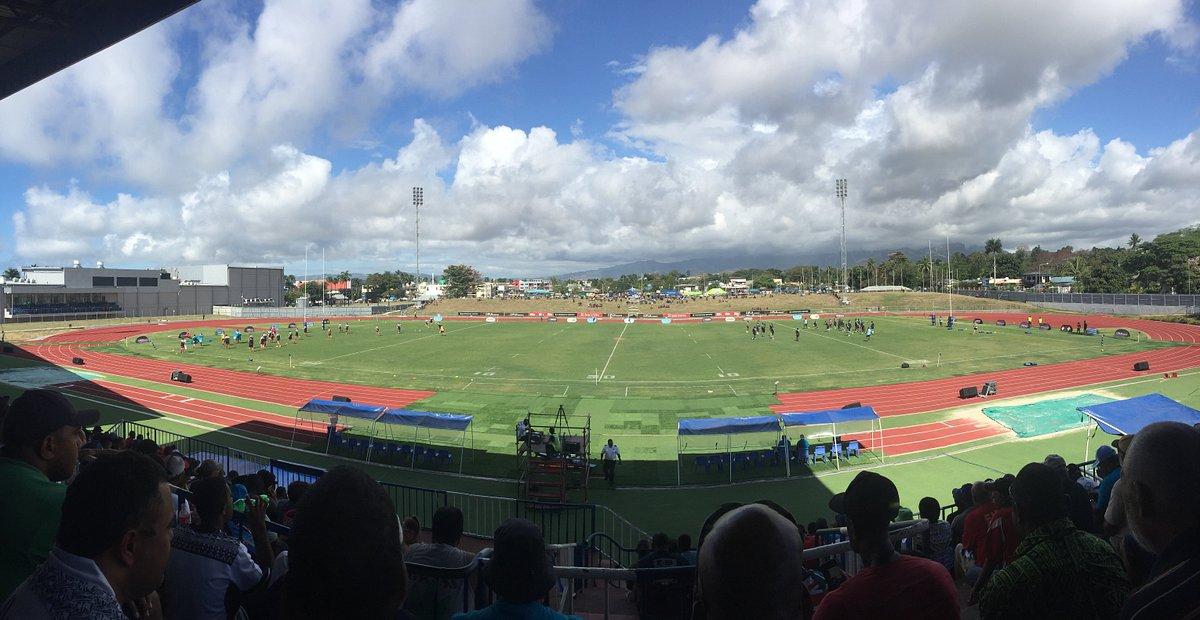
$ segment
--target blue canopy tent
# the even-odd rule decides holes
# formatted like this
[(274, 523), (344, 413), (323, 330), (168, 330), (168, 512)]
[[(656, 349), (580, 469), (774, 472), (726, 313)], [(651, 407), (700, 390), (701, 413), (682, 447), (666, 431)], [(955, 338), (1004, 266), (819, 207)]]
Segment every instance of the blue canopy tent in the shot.
[[(1149, 424), (1165, 421), (1175, 421), (1193, 425), (1200, 422), (1200, 410), (1187, 406), (1159, 393), (1152, 393), (1138, 397), (1076, 408), (1082, 413), (1092, 419), (1098, 428), (1111, 435), (1135, 434)], [(1088, 435), (1085, 447), (1085, 460), (1090, 456), (1090, 440), (1094, 431)]]
[[(425, 428), (427, 442), (431, 441), (430, 431), (435, 429), (461, 432), (459, 468), (461, 474), (467, 431), (471, 430), (473, 439), (472, 416), (456, 414), (428, 412), (386, 407), (382, 405), (316, 399), (312, 399), (297, 410), (296, 426), (300, 423), (300, 412), (324, 414), (329, 416), (329, 427), (336, 427), (340, 416), (371, 421), (370, 434), (366, 459), (370, 461), (379, 424), (385, 424), (384, 429), (390, 429), (392, 425), (410, 426), (414, 428), (413, 439), (415, 441), (420, 430)], [(330, 447), (327, 439), (327, 453)], [(417, 459), (413, 459), (413, 468)]]
[[(677, 484), (681, 484), (682, 472), (681, 457), (687, 447), (685, 437), (723, 435), (726, 443), (725, 451), (728, 456), (732, 457), (732, 443), (731, 436), (735, 434), (771, 432), (773, 435), (779, 431), (779, 421), (774, 415), (742, 417), (684, 419), (678, 420), (677, 445)], [(732, 464), (729, 468), (729, 478), (732, 482)]]
[[(367, 460), (370, 461), (375, 439), (377, 435), (376, 430), (379, 424), (383, 424), (385, 429), (390, 429), (391, 425), (413, 427), (413, 442), (418, 441), (418, 434), (423, 428), (426, 432), (425, 443), (432, 444), (431, 431), (442, 430), (461, 433), (460, 442), (459, 472), (462, 473), (467, 431), (471, 431), (473, 444), (473, 429), (471, 425), (474, 416), (469, 415), (421, 411), (405, 409), (388, 408), (373, 420), (371, 432), (371, 443), (368, 447)], [(416, 461), (415, 457), (411, 463), (415, 469)]]
[[(872, 447), (877, 445), (881, 464), (883, 460), (883, 452), (882, 447), (883, 441), (881, 420), (873, 408), (869, 406), (861, 406), (848, 408), (801, 412), (785, 412), (779, 415), (781, 424), (785, 427), (822, 427), (827, 426), (831, 429), (829, 433), (831, 437), (839, 437), (838, 424), (843, 425), (843, 432), (847, 425), (866, 423)], [(840, 446), (838, 450), (834, 451), (835, 462), (840, 470)]]
[[(373, 420), (388, 408), (384, 406), (350, 402), (319, 399), (311, 399), (297, 410), (290, 444), (294, 444), (296, 432), (301, 423), (301, 412), (320, 414), (328, 416), (327, 428), (336, 428), (339, 416), (369, 420)], [(327, 440), (326, 453), (329, 453), (329, 445), (332, 435), (326, 432)], [(310, 416), (303, 419), (311, 424), (313, 420)]]

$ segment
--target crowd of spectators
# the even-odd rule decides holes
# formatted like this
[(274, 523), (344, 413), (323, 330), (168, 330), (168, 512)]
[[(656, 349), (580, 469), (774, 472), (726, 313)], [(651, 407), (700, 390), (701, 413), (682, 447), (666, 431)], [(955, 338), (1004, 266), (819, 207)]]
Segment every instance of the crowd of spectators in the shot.
[[(385, 489), (360, 469), (338, 466), (314, 481), (280, 486), (269, 470), (240, 474), (136, 436), (115, 437), (95, 428), (96, 412), (78, 410), (55, 390), (28, 390), (9, 406), (0, 433), (0, 619), (53, 618), (567, 618), (544, 604), (555, 585), (553, 559), (536, 524), (511, 518), (496, 528), (490, 548), (477, 555), (461, 548), (465, 515), (457, 507), (440, 507), (432, 515), (428, 542), (416, 517), (399, 518)], [(916, 516), (901, 506), (899, 490), (888, 477), (865, 469), (829, 501), (833, 527), (823, 519), (804, 524), (773, 501), (721, 505), (702, 524), (694, 549), (690, 535), (657, 534), (639, 546), (634, 598), (661, 595), (661, 585), (686, 575), (686, 588), (671, 590), (689, 609), (673, 618), (958, 618), (966, 606), (976, 605), (982, 618), (1176, 618), (1200, 614), (1200, 429), (1170, 422), (1153, 424), (1098, 450), (1098, 485), (1054, 454), (1015, 473), (953, 489), (954, 507), (945, 517), (936, 498), (922, 498)], [(843, 537), (859, 562), (848, 578), (834, 560), (805, 560), (803, 551)], [(928, 523), (897, 539), (893, 529), (913, 516)], [(463, 577), (446, 580), (439, 571), (462, 571)], [(642, 574), (673, 577), (648, 581)]]

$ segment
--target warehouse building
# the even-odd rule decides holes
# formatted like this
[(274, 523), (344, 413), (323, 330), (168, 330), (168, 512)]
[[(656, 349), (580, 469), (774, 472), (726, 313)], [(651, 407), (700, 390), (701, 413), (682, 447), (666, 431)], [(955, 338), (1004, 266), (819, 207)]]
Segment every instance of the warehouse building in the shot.
[(73, 267), (28, 267), (20, 269), (20, 278), (3, 282), (3, 317), (8, 321), (30, 321), (212, 314), (214, 306), (280, 307), (283, 300), (284, 276), (282, 267), (253, 267), (222, 265), (189, 266), (159, 269), (112, 269), (98, 262), (96, 267), (82, 267), (77, 261)]

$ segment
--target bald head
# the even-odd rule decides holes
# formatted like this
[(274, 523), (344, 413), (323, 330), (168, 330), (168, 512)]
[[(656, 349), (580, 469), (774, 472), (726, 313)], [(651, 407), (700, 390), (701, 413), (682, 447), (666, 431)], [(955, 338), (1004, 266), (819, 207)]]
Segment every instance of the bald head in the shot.
[(751, 504), (734, 509), (717, 520), (703, 542), (699, 553), (698, 568), (702, 598), (710, 618), (739, 617), (764, 618), (794, 618), (800, 615), (803, 598), (802, 538), (796, 525), (774, 510), (759, 504)]
[(1122, 490), (1127, 519), (1134, 535), (1143, 546), (1160, 554), (1174, 537), (1200, 522), (1200, 431), (1185, 424), (1174, 422), (1161, 422), (1146, 426), (1138, 432), (1130, 444), (1122, 467)]

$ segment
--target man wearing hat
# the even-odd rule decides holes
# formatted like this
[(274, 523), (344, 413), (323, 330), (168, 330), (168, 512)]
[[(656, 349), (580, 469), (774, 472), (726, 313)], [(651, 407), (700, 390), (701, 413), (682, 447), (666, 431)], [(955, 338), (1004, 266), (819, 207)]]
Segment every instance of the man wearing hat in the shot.
[(959, 618), (960, 614), (955, 586), (946, 568), (931, 560), (897, 553), (888, 535), (889, 524), (899, 513), (899, 496), (895, 485), (888, 478), (870, 471), (862, 471), (854, 478), (845, 492), (832, 497), (828, 506), (835, 512), (846, 516), (851, 548), (861, 557), (864, 568), (838, 588), (826, 594), (816, 610), (815, 619), (850, 618)]
[(542, 604), (541, 600), (553, 585), (552, 561), (546, 550), (543, 536), (539, 527), (526, 519), (512, 518), (503, 522), (494, 532), (494, 549), (484, 570), (484, 576), (497, 596), (497, 600), (484, 609), (454, 615), (455, 620), (494, 620), (516, 618), (539, 620), (579, 620), (578, 616), (566, 616)]
[(47, 558), (53, 545), (67, 486), (60, 483), (69, 479), (74, 473), (85, 438), (83, 428), (97, 423), (100, 414), (94, 410), (77, 411), (68, 399), (59, 392), (43, 389), (33, 389), (25, 392), (12, 403), (0, 429), (0, 509), (0, 600), (4, 599)]

